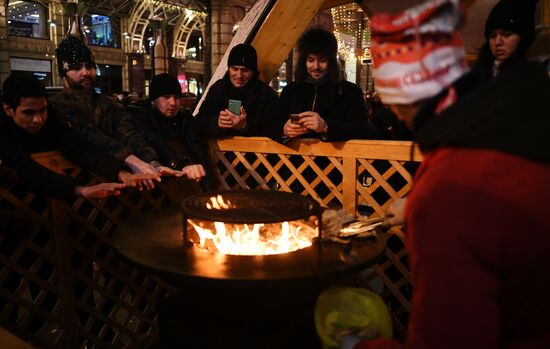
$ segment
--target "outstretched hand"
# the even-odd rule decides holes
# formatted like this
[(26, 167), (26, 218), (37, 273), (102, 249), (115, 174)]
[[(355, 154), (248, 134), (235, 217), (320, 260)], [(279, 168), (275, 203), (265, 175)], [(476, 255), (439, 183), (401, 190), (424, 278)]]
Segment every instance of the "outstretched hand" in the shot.
[(193, 180), (197, 182), (199, 182), (206, 174), (205, 170), (203, 166), (199, 164), (195, 164), (193, 165), (189, 165), (184, 167), (181, 171), (186, 175), (188, 179)]
[(129, 155), (124, 161), (125, 163), (131, 170), (135, 174), (145, 174), (153, 176), (151, 179), (146, 179), (142, 181), (142, 183), (146, 189), (154, 189), (154, 184), (153, 179), (160, 183), (161, 179), (160, 174), (154, 166), (150, 164), (145, 162), (134, 155)]
[(113, 195), (119, 195), (121, 189), (125, 187), (125, 184), (121, 183), (101, 183), (96, 185), (90, 186), (79, 186), (75, 187), (75, 194), (84, 198), (90, 198), (101, 199)]
[(153, 182), (151, 181), (156, 179), (158, 176), (157, 174), (134, 174), (130, 172), (126, 171), (120, 171), (118, 175), (119, 180), (127, 187), (136, 187), (140, 190), (149, 189), (149, 182)]
[(180, 177), (186, 174), (181, 171), (176, 170), (166, 166), (159, 166), (157, 167), (156, 168), (157, 172), (162, 176), (171, 176)]

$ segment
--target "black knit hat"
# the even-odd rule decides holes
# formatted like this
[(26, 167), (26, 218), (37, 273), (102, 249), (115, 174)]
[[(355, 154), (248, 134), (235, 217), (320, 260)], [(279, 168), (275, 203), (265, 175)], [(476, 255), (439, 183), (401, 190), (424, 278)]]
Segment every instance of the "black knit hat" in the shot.
[(163, 73), (155, 76), (151, 81), (149, 91), (149, 100), (153, 101), (157, 98), (166, 95), (174, 95), (181, 96), (182, 94), (181, 86), (177, 78), (167, 73)]
[(336, 57), (337, 55), (338, 46), (337, 41), (333, 33), (330, 32), (321, 28), (316, 28), (310, 30), (303, 34), (298, 43), (298, 50), (302, 56), (306, 56), (310, 54), (316, 54), (325, 56), (328, 58)]
[(487, 19), (485, 27), (485, 38), (488, 39), (492, 31), (496, 29), (506, 29), (518, 34), (524, 40), (528, 43), (530, 43), (534, 40), (535, 34), (535, 13), (537, 0), (502, 0), (494, 6)]
[(232, 48), (228, 58), (228, 67), (233, 66), (243, 66), (257, 72), (257, 54), (255, 49), (253, 46), (246, 44), (238, 44)]
[(56, 52), (58, 71), (61, 77), (64, 77), (67, 71), (76, 66), (82, 63), (91, 63), (95, 65), (95, 60), (91, 51), (83, 41), (75, 36), (70, 35), (61, 41), (55, 52)]

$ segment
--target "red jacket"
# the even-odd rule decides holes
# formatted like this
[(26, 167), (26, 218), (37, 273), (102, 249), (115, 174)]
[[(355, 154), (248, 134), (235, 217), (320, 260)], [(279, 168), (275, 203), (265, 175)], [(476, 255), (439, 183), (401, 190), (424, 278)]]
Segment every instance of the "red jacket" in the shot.
[(408, 232), (408, 247), (413, 278), (412, 314), (410, 319), (406, 343), (388, 340), (365, 341), (356, 345), (354, 349), (402, 348), (481, 349), (504, 348), (511, 349), (550, 348), (550, 165), (493, 150), (480, 150), (443, 147), (426, 154), (416, 177), (414, 187), (408, 198), (406, 213)]

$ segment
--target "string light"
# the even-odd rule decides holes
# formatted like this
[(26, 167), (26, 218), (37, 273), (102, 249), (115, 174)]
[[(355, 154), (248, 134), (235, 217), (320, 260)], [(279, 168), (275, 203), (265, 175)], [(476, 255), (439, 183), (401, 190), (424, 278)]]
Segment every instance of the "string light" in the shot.
[[(370, 59), (370, 48), (371, 44), (369, 19), (363, 20), (362, 11), (357, 4), (353, 3), (332, 8), (331, 12), (333, 19), (335, 36), (337, 37), (340, 55), (347, 61), (352, 57), (362, 60)], [(359, 20), (358, 12), (361, 12), (361, 19)]]
[(205, 18), (207, 15), (207, 13), (190, 9), (186, 7), (179, 5), (171, 4), (156, 0), (140, 0), (140, 1), (157, 6), (159, 6), (169, 10), (182, 12), (183, 10), (190, 17), (201, 17)]

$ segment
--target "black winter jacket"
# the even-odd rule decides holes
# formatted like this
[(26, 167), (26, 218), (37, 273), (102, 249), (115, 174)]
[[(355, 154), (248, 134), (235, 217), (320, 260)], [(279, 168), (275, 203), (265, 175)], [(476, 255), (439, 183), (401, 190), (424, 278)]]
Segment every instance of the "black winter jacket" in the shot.
[(158, 161), (158, 156), (152, 147), (148, 145), (143, 135), (135, 130), (130, 115), (126, 113), (123, 106), (107, 97), (94, 92), (90, 93), (82, 91), (71, 90), (67, 88), (50, 99), (50, 103), (57, 113), (61, 120), (67, 122), (76, 134), (86, 139), (89, 143), (121, 160), (132, 154), (136, 155), (145, 162)]
[(453, 86), (460, 102), (452, 105), (441, 114), (434, 117), (438, 105), (450, 91), (446, 89), (425, 104), (414, 119), (414, 135), (423, 151), (429, 151), (442, 146), (462, 148), (487, 149), (501, 151), (545, 163), (550, 163), (550, 142), (547, 137), (550, 132), (550, 80), (543, 66), (535, 62), (518, 64), (496, 80), (488, 82), (485, 76), (478, 71), (473, 71), (456, 81)]
[(62, 122), (55, 116), (55, 112), (49, 107), (48, 114), (48, 118), (39, 133), (27, 133), (15, 124), (12, 119), (2, 115), (1, 125), (3, 134), (28, 153), (32, 153), (55, 150), (60, 151), (69, 160), (78, 165), (86, 168), (112, 181), (118, 181), (118, 175), (119, 171), (127, 169), (123, 161), (118, 159), (96, 147), (92, 145), (85, 139), (73, 133), (69, 127), (67, 122)]
[[(171, 118), (166, 117), (156, 110), (152, 108), (150, 101), (146, 100), (141, 100), (127, 107), (127, 111), (132, 117), (134, 123), (135, 129), (143, 133), (147, 141), (156, 151), (162, 164), (171, 168), (179, 170), (188, 165), (193, 164), (202, 164), (207, 174), (206, 182), (201, 183), (204, 189), (211, 190), (215, 189), (215, 181), (212, 166), (206, 145), (199, 130), (197, 122), (188, 111), (181, 111), (175, 116)], [(180, 141), (185, 147), (186, 152), (182, 152), (175, 149), (169, 144), (169, 141)]]
[[(277, 95), (275, 91), (263, 82), (255, 77), (244, 87), (240, 88), (234, 88), (229, 79), (227, 72), (224, 77), (213, 84), (210, 88), (207, 95), (200, 108), (197, 118), (200, 124), (201, 131), (206, 137), (213, 138), (217, 138), (233, 136), (271, 136), (273, 131), (272, 127), (274, 122), (269, 119), (270, 113), (277, 99)], [(247, 126), (242, 130), (228, 129), (230, 130), (222, 129), (218, 126), (218, 120), (219, 112), (227, 108), (229, 99), (240, 100), (247, 114)]]
[(0, 128), (0, 160), (2, 164), (14, 168), (20, 180), (32, 190), (38, 193), (43, 194), (52, 198), (70, 201), (76, 198), (75, 193), (75, 182), (70, 176), (62, 175), (56, 173), (42, 166), (31, 158), (30, 154), (18, 145), (12, 136), (6, 130), (2, 125)]
[(326, 122), (328, 126), (328, 133), (324, 135), (313, 132), (306, 133), (301, 137), (310, 137), (321, 138), (326, 141), (339, 141), (343, 140), (372, 138), (374, 136), (372, 127), (369, 123), (362, 92), (360, 88), (354, 84), (344, 80), (338, 85), (333, 84), (329, 79), (323, 83), (315, 84), (304, 82), (294, 82), (286, 86), (283, 90), (275, 108), (275, 114), (278, 119), (277, 131), (281, 137), (285, 123), (291, 114), (309, 111), (317, 112)]

